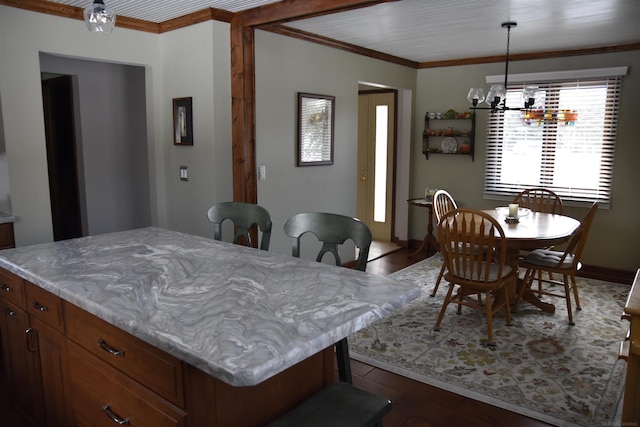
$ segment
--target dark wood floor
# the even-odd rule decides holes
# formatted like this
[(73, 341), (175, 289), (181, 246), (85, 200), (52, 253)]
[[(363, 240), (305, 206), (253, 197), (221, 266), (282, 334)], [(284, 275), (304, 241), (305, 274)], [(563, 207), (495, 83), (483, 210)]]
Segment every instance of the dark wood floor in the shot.
[[(384, 427), (490, 427), (535, 427), (550, 426), (548, 424), (456, 394), (448, 392), (360, 362), (352, 359), (351, 364), (354, 385), (366, 390), (385, 396), (393, 402), (391, 413), (385, 417)], [(369, 262), (367, 266), (367, 272), (386, 275), (406, 267), (431, 255), (426, 253), (410, 258), (408, 249), (403, 249)]]

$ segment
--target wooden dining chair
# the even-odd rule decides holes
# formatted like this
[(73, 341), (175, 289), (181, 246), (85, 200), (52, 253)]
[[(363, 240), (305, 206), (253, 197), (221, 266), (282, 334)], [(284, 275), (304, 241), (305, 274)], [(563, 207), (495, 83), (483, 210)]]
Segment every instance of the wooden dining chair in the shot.
[[(598, 207), (598, 202), (594, 202), (579, 226), (573, 234), (564, 252), (545, 249), (538, 249), (534, 250), (524, 257), (519, 265), (526, 270), (522, 285), (519, 290), (514, 308), (517, 310), (525, 288), (530, 288), (535, 278), (541, 283), (549, 284), (549, 288), (539, 290), (544, 295), (565, 298), (567, 307), (569, 325), (574, 325), (571, 300), (571, 293), (573, 293), (576, 305), (576, 310), (581, 310), (576, 276), (581, 267), (580, 261), (588, 236), (589, 231)], [(562, 281), (542, 278), (542, 272), (562, 274)], [(561, 294), (554, 290), (554, 286), (562, 286), (564, 292)]]
[(247, 246), (258, 247), (257, 240), (254, 245), (252, 237), (252, 227), (257, 226), (262, 235), (259, 248), (265, 251), (269, 249), (272, 224), (269, 213), (266, 209), (258, 205), (249, 203), (231, 201), (219, 203), (211, 207), (207, 213), (209, 221), (214, 224), (214, 240), (222, 240), (222, 223), (226, 220), (231, 220), (235, 229), (235, 234), (232, 240), (233, 243), (240, 244), (244, 243)]
[[(449, 281), (449, 288), (434, 328), (438, 332), (448, 304), (454, 302), (458, 304), (458, 314), (460, 314), (462, 305), (486, 310), (488, 346), (494, 346), (493, 335), (493, 317), (501, 308), (505, 310), (507, 325), (511, 325), (511, 320), (507, 282), (516, 279), (517, 270), (506, 263), (507, 245), (504, 232), (498, 221), (485, 212), (471, 209), (454, 209), (445, 214), (439, 223), (438, 232), (442, 254), (446, 264), (445, 280)], [(466, 298), (470, 294), (485, 293), (484, 303)], [(458, 284), (458, 292), (453, 296), (454, 286)]]
[[(521, 207), (527, 208), (535, 212), (549, 213), (562, 215), (564, 212), (564, 208), (562, 200), (556, 193), (551, 190), (544, 188), (530, 188), (524, 190), (514, 197), (512, 203), (516, 203)], [(538, 279), (538, 296), (541, 297), (542, 293), (543, 282)], [(553, 276), (552, 273), (548, 273), (549, 280), (553, 280)], [(552, 246), (545, 249), (552, 250)]]
[[(299, 213), (292, 216), (285, 222), (284, 227), (285, 234), (292, 238), (292, 254), (295, 258), (300, 256), (300, 241), (302, 236), (307, 233), (313, 234), (323, 244), (315, 260), (321, 262), (325, 254), (329, 253), (333, 255), (336, 265), (343, 266), (337, 246), (344, 244), (348, 240), (352, 240), (358, 250), (358, 257), (356, 261), (356, 269), (362, 271), (366, 270), (368, 255), (372, 240), (372, 235), (368, 226), (356, 218), (332, 213), (310, 212), (308, 213)], [(347, 337), (335, 344), (339, 375), (340, 381), (352, 383)]]
[(524, 190), (514, 197), (512, 203), (516, 203), (521, 207), (527, 208), (535, 212), (558, 214), (562, 215), (564, 211), (564, 208), (562, 200), (555, 192), (545, 188), (530, 188)]
[[(432, 204), (437, 223), (439, 223), (444, 214), (458, 207), (453, 197), (445, 190), (437, 190), (434, 194)], [(430, 295), (431, 297), (435, 296), (441, 281), (444, 276), (446, 268), (446, 263), (443, 261), (436, 283)]]

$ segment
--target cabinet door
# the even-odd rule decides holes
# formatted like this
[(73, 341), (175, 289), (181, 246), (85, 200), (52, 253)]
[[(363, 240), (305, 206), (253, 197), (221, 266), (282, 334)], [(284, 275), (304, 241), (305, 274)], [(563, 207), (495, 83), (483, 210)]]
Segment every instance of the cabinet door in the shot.
[(45, 425), (43, 396), (41, 382), (39, 356), (36, 332), (30, 328), (29, 317), (27, 313), (0, 297), (0, 332), (3, 341), (4, 361), (8, 382), (6, 386), (10, 403), (13, 409), (21, 415), (32, 425), (40, 427)]
[(42, 387), (47, 426), (52, 427), (63, 426), (72, 427), (70, 388), (65, 380), (68, 376), (68, 371), (66, 345), (66, 337), (37, 318), (31, 318), (31, 325), (37, 332), (41, 371)]

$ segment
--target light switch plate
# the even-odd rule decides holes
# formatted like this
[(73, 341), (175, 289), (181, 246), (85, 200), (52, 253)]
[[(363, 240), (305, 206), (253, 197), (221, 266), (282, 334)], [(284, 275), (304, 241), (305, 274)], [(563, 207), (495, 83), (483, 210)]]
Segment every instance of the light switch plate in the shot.
[(188, 181), (188, 170), (187, 166), (180, 166), (180, 180), (183, 181)]

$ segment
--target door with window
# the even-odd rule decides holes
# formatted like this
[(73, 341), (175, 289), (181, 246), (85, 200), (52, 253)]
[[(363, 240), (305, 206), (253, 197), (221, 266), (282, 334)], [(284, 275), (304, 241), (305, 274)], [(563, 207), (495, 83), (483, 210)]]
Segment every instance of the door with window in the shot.
[(361, 93), (359, 97), (358, 140), (358, 176), (356, 216), (368, 225), (371, 230), (374, 240), (385, 241), (391, 241), (392, 229), (394, 166), (396, 109), (395, 105), (397, 96), (395, 91)]

